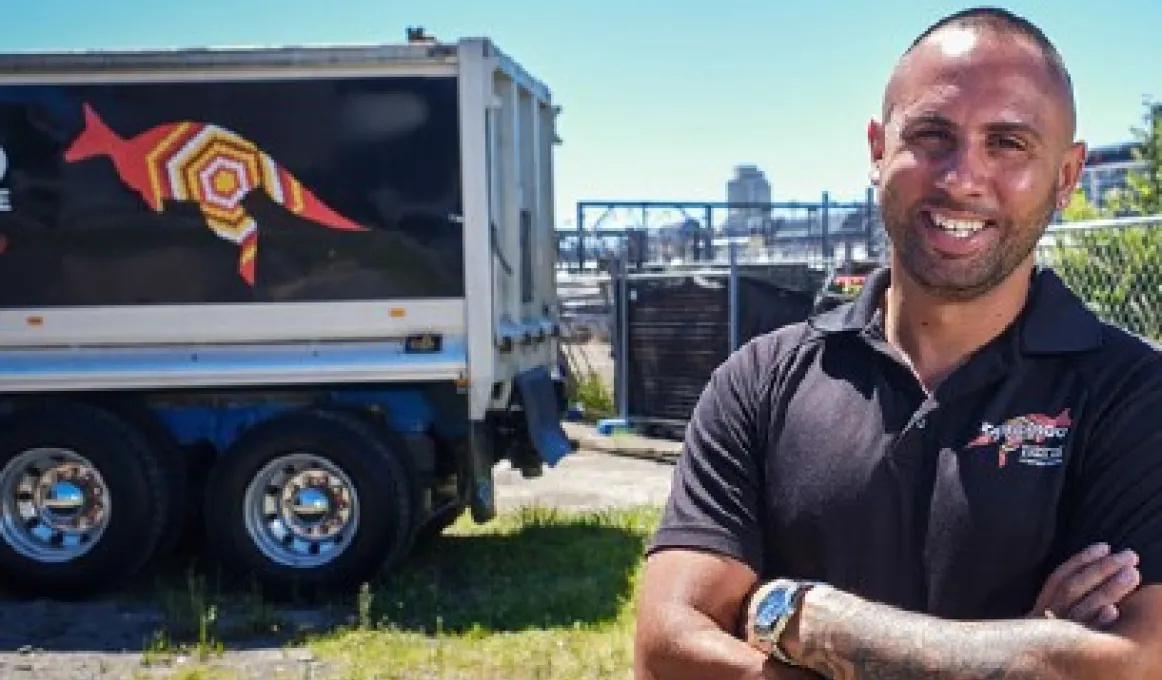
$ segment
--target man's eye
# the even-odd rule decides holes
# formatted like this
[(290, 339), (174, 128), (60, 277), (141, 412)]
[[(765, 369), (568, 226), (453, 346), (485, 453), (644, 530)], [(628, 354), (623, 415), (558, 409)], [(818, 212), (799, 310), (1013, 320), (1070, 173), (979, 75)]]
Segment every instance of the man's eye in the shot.
[(993, 138), (992, 144), (997, 147), (1006, 150), (1022, 150), (1026, 147), (1024, 143), (1021, 139), (1011, 136), (998, 136)]
[(915, 131), (909, 135), (910, 139), (914, 142), (921, 143), (935, 143), (946, 142), (952, 137), (947, 131), (935, 129), (929, 129), (925, 130), (919, 130)]

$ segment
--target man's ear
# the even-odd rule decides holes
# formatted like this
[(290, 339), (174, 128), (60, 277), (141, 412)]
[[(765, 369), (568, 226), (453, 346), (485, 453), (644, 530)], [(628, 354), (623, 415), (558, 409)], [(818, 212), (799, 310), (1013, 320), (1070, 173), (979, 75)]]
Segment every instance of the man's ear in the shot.
[(873, 119), (868, 123), (867, 132), (871, 165), (869, 174), (869, 178), (872, 184), (878, 187), (880, 180), (880, 167), (882, 163), (884, 152), (884, 129), (882, 124)]
[(1088, 151), (1086, 143), (1079, 141), (1074, 143), (1064, 152), (1058, 180), (1057, 199), (1058, 208), (1064, 208), (1069, 202), (1079, 182)]

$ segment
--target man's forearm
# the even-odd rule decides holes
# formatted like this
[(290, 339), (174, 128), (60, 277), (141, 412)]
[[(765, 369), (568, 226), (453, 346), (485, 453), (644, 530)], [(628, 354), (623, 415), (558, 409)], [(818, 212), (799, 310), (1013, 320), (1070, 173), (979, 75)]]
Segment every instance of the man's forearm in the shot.
[(794, 630), (787, 641), (787, 652), (798, 661), (833, 680), (925, 679), (930, 680), (1038, 680), (1099, 678), (1120, 679), (1119, 661), (1128, 658), (1128, 642), (1065, 620), (1034, 619), (988, 622), (949, 621), (873, 603), (828, 587), (809, 592)]
[(820, 680), (816, 673), (768, 661), (763, 654), (744, 642), (724, 631), (711, 619), (687, 607), (672, 606), (661, 608), (640, 619), (636, 652), (637, 680)]

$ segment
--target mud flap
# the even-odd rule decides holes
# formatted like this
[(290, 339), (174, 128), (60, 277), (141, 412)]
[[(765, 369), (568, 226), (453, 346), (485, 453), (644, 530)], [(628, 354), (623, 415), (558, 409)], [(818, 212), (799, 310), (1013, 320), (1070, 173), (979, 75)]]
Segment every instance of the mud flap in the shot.
[[(561, 426), (556, 389), (549, 370), (543, 366), (518, 375), (516, 381), (527, 437), (540, 460), (553, 467), (575, 449)], [(496, 516), (495, 489), (493, 469), (497, 461), (495, 424), (490, 420), (470, 422), (468, 461), (470, 468), (470, 510), (474, 521), (481, 523), (491, 520)]]
[(495, 463), (494, 438), (490, 425), (487, 421), (470, 421), (468, 461), (470, 467), (471, 485), (470, 509), (473, 520), (479, 524), (492, 520), (496, 515), (496, 511), (493, 467)]
[(541, 366), (522, 373), (516, 377), (516, 386), (519, 391), (528, 434), (539, 457), (550, 466), (554, 466), (565, 456), (573, 451), (573, 447), (561, 425), (556, 387), (549, 371), (546, 367)]

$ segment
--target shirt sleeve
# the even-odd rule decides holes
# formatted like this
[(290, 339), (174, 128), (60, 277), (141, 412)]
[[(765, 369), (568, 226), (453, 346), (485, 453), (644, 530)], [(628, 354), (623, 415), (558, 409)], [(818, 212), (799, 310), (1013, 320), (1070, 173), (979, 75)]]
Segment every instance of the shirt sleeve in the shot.
[(686, 430), (683, 449), (674, 472), (671, 491), (657, 531), (649, 547), (649, 553), (669, 548), (701, 549), (737, 559), (761, 574), (763, 533), (760, 526), (761, 482), (756, 421), (759, 400), (757, 386), (763, 367), (757, 359), (757, 342), (753, 341), (730, 356), (713, 374), (695, 406)]
[(1140, 556), (1139, 569), (1144, 583), (1162, 583), (1162, 417), (1162, 358), (1155, 356), (1151, 364), (1131, 372), (1117, 399), (1103, 407), (1092, 434), (1088, 439), (1083, 461), (1072, 482), (1073, 490), (1066, 494), (1066, 518), (1064, 556), (1071, 555), (1093, 543), (1106, 542), (1116, 551), (1132, 549)]

